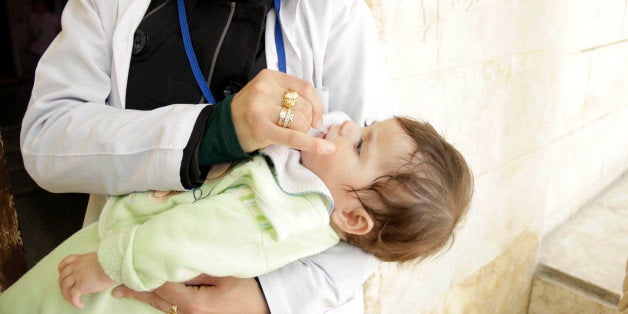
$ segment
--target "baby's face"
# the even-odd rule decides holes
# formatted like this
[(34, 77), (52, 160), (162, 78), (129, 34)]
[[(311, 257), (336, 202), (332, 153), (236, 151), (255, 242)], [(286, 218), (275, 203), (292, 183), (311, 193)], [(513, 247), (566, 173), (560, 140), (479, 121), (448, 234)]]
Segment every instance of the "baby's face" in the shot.
[(342, 124), (330, 126), (326, 133), (318, 136), (332, 142), (336, 145), (336, 152), (326, 155), (318, 155), (302, 151), (301, 156), (301, 161), (303, 165), (320, 177), (330, 190), (336, 206), (355, 206), (360, 204), (350, 191), (367, 187), (382, 175), (398, 168), (414, 149), (415, 145), (409, 137), (393, 119), (375, 123), (367, 127), (361, 127), (350, 121), (346, 121)]

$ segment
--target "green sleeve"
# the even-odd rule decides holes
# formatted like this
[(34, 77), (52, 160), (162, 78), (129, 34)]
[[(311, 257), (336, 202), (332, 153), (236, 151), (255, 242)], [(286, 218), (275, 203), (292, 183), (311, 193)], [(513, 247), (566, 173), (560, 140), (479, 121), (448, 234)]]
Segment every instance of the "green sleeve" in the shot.
[(162, 208), (154, 208), (154, 214), (146, 216), (146, 206), (124, 206), (120, 204), (113, 210), (108, 211), (108, 223), (99, 225), (101, 241), (98, 251), (98, 259), (105, 273), (116, 281), (120, 282), (137, 291), (147, 291), (157, 288), (167, 281), (176, 282), (186, 281), (203, 273), (218, 276), (255, 276), (266, 271), (263, 249), (260, 241), (263, 236), (257, 227), (257, 221), (248, 213), (248, 209), (241, 204), (229, 192), (208, 197), (196, 203), (175, 203), (170, 209)]
[(222, 101), (214, 105), (213, 111), (206, 122), (205, 127), (205, 131), (202, 137), (199, 149), (199, 166), (207, 166), (229, 162), (237, 160), (245, 159), (250, 157), (242, 148), (237, 137), (231, 114), (231, 103), (233, 96), (229, 96)]
[[(338, 239), (330, 236), (329, 227), (321, 228), (281, 241), (275, 239), (273, 230), (260, 227), (259, 216), (251, 214), (251, 210), (234, 192), (226, 192), (193, 201), (193, 191), (174, 195), (166, 201), (148, 205), (144, 199), (146, 194), (142, 193), (126, 196), (108, 204), (103, 212), (99, 230), (101, 240), (98, 251), (98, 259), (105, 273), (113, 279), (137, 291), (146, 291), (154, 289), (166, 282), (183, 282), (203, 273), (216, 276), (254, 277), (278, 268), (297, 259), (320, 252), (336, 244)], [(300, 207), (307, 207), (309, 202), (304, 199)]]

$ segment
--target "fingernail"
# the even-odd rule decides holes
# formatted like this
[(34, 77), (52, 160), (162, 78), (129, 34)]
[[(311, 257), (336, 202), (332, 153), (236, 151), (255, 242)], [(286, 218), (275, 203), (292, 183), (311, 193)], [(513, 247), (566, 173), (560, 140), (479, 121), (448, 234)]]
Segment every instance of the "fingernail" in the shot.
[(321, 152), (322, 154), (326, 154), (333, 153), (334, 152), (336, 148), (334, 144), (328, 141), (323, 141), (321, 148)]
[(318, 129), (319, 128), (321, 127), (322, 123), (322, 119), (321, 119), (316, 122), (315, 123), (314, 128)]
[(124, 297), (124, 293), (123, 292), (118, 290), (114, 290), (113, 293), (112, 293), (115, 298), (120, 298)]

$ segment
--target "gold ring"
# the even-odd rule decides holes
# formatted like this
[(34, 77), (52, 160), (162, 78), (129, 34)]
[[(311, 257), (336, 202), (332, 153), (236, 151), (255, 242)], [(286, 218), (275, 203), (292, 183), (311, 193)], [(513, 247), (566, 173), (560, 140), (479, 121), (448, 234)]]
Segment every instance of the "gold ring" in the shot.
[(283, 127), (288, 111), (290, 111), (292, 110), (288, 107), (282, 107), (281, 111), (280, 111), (278, 120), (277, 121), (277, 125), (281, 127)]
[(177, 314), (178, 310), (178, 306), (176, 305), (172, 305), (167, 313), (170, 314)]
[(288, 107), (282, 127), (284, 128), (288, 128), (291, 124), (293, 120), (294, 116), (294, 113), (292, 109)]
[(291, 107), (297, 104), (297, 100), (299, 96), (297, 92), (292, 90), (288, 90), (284, 93), (283, 100), (283, 106), (286, 107)]

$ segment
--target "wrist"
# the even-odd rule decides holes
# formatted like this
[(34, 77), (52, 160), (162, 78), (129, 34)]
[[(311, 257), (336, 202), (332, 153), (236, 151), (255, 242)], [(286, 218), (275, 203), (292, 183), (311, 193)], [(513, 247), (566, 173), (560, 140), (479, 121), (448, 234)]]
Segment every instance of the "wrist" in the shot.
[(250, 157), (243, 149), (238, 139), (232, 117), (231, 108), (231, 102), (234, 96), (229, 96), (220, 102), (214, 105), (214, 108), (205, 125), (205, 131), (202, 138), (198, 152), (200, 166), (207, 166), (229, 162), (244, 159)]
[(102, 268), (102, 267), (99, 266), (99, 280), (103, 283), (107, 284), (111, 284), (115, 283), (115, 280), (114, 280), (107, 275)]

